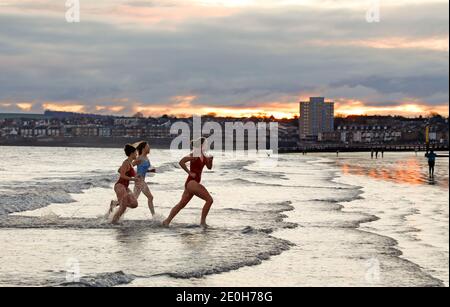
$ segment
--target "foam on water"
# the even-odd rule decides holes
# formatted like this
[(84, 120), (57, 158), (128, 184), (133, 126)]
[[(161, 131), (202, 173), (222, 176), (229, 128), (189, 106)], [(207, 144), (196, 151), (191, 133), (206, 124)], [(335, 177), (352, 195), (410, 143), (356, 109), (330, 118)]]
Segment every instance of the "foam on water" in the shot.
[[(424, 271), (438, 279), (448, 286), (449, 282), (449, 270), (444, 264), (449, 262), (449, 237), (448, 192), (437, 187), (434, 191), (426, 186), (418, 186), (412, 190), (404, 185), (365, 178), (368, 182), (363, 189), (362, 199), (353, 201), (345, 208), (345, 212), (364, 212), (375, 215), (377, 219), (365, 224), (361, 225), (361, 229), (393, 238), (396, 242), (396, 246), (401, 252), (401, 257), (419, 265)], [(360, 182), (361, 178), (357, 176), (347, 175), (339, 179), (340, 182)]]
[[(244, 266), (255, 265), (290, 248), (291, 242), (271, 237), (258, 223), (238, 229), (212, 227), (205, 230), (196, 224), (175, 223), (171, 228), (162, 228), (160, 224), (145, 220), (125, 220), (121, 226), (115, 226), (96, 220), (59, 218), (57, 222), (43, 218), (21, 217), (15, 216), (1, 222), (4, 229), (0, 231), (0, 239), (2, 243), (2, 261), (8, 261), (9, 265), (0, 271), (0, 283), (9, 283), (13, 280), (27, 281), (31, 285), (77, 285), (106, 286), (123, 284), (131, 275), (146, 278), (164, 275), (176, 278), (197, 278), (207, 275), (230, 271)], [(68, 284), (64, 281), (65, 275), (64, 268), (59, 266), (68, 258), (79, 259), (83, 277), (80, 283)], [(110, 272), (115, 272), (121, 268), (126, 268), (125, 277)], [(32, 245), (34, 249), (25, 248)], [(271, 221), (272, 226), (277, 222)]]
[[(433, 197), (440, 200), (425, 210), (416, 206), (426, 201), (413, 193), (398, 193), (382, 185), (374, 185), (362, 178), (342, 177), (341, 165), (327, 157), (292, 155), (281, 155), (276, 168), (264, 168), (258, 162), (258, 157), (244, 156), (229, 160), (220, 155), (216, 156), (214, 169), (205, 173), (203, 180), (215, 200), (207, 223), (212, 227), (205, 230), (198, 226), (202, 202), (196, 198), (177, 217), (170, 228), (161, 227), (161, 221), (181, 197), (185, 176), (171, 156), (163, 151), (152, 151), (152, 163), (157, 166), (158, 173), (148, 179), (155, 198), (156, 218), (152, 219), (143, 197), (139, 208), (128, 211), (120, 225), (110, 225), (103, 215), (114, 195), (112, 187), (117, 175), (116, 170), (123, 160), (121, 150), (73, 149), (63, 156), (63, 165), (54, 167), (47, 157), (53, 150), (29, 148), (30, 156), (41, 157), (29, 162), (40, 171), (39, 176), (11, 178), (0, 172), (0, 240), (2, 247), (0, 262), (11, 264), (0, 268), (0, 285), (99, 286), (142, 285), (222, 286), (226, 285), (327, 286), (337, 285), (370, 286), (441, 286), (448, 283), (448, 211), (443, 210), (442, 197), (436, 192)], [(66, 282), (66, 261), (73, 258), (79, 261), (81, 278), (78, 282)], [(31, 165), (15, 165), (22, 173)], [(103, 163), (78, 158), (93, 156)], [(415, 248), (429, 251), (425, 253), (414, 253)], [(436, 227), (422, 227), (435, 222)], [(395, 206), (388, 206), (393, 201), (397, 202)], [(374, 276), (369, 274), (375, 266)], [(427, 266), (428, 257), (433, 260)]]

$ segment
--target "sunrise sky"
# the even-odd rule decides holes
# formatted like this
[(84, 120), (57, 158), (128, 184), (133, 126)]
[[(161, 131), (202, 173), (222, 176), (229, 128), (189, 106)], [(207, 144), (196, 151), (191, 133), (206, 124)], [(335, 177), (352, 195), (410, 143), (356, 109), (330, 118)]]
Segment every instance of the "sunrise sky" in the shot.
[(232, 116), (271, 115), (278, 117), (292, 117), (298, 114), (298, 102), (312, 96), (324, 96), (336, 102), (336, 113), (344, 115), (357, 114), (370, 114), (418, 116), (436, 112), (448, 117), (449, 109), (449, 0), (380, 0), (381, 22), (367, 23), (366, 12), (375, 0), (95, 0), (81, 0), (81, 23), (66, 23), (65, 0), (0, 0), (0, 112), (20, 112), (41, 113), (45, 109), (103, 114), (131, 115), (138, 111), (153, 117), (164, 114), (184, 115), (213, 113)]

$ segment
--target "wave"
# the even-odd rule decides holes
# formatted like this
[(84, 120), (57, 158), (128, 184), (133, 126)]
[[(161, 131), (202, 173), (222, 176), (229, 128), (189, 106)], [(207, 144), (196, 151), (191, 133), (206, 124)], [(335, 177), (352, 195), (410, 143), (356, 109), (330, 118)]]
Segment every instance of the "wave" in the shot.
[[(349, 187), (354, 192), (341, 198), (334, 198), (314, 199), (313, 201), (334, 205), (333, 209), (345, 215), (353, 216), (351, 215), (358, 214), (357, 218), (352, 220), (340, 221), (333, 225), (324, 223), (323, 225), (318, 224), (312, 225), (308, 225), (308, 227), (333, 227), (357, 229), (357, 231), (366, 234), (370, 243), (378, 248), (379, 257), (389, 256), (393, 258), (409, 272), (415, 272), (423, 277), (423, 285), (427, 286), (438, 287), (446, 286), (443, 281), (424, 271), (423, 267), (407, 259), (403, 258), (403, 251), (400, 249), (398, 241), (392, 237), (380, 234), (374, 228), (366, 227), (367, 230), (360, 229), (362, 224), (371, 223), (380, 220), (379, 216), (359, 211), (354, 213), (344, 211), (345, 207), (344, 203), (350, 203), (354, 201), (365, 199), (364, 194), (363, 187), (353, 183), (351, 184), (336, 181), (342, 177), (342, 173), (333, 170), (332, 174), (328, 180), (331, 182)], [(320, 161), (319, 164), (328, 164), (335, 165), (335, 161)], [(400, 218), (405, 218), (410, 212), (404, 216), (401, 215)]]
[(179, 169), (180, 168), (178, 164), (179, 163), (173, 162), (167, 162), (159, 165), (155, 165), (155, 167), (157, 171), (159, 174), (168, 172)]
[[(168, 229), (162, 226), (162, 217), (145, 220), (130, 220), (124, 219), (117, 225), (112, 225), (107, 216), (101, 216), (93, 218), (62, 217), (50, 212), (51, 213), (41, 216), (5, 215), (0, 217), (0, 228), (17, 229), (43, 229), (47, 228), (52, 229), (135, 229)], [(250, 218), (255, 218), (255, 214), (271, 220), (266, 223), (260, 223), (260, 227), (258, 231), (269, 233), (273, 232), (276, 228), (292, 228), (297, 227), (295, 223), (284, 222), (285, 216), (283, 212), (294, 210), (289, 200), (284, 202), (247, 204), (249, 210), (245, 210), (232, 208), (216, 209), (219, 215), (221, 211), (226, 215), (229, 213), (235, 213), (241, 215), (245, 212)], [(201, 228), (199, 224), (179, 223), (174, 222), (169, 229), (178, 229), (176, 230)], [(233, 227), (226, 229), (222, 229), (225, 231), (233, 230)], [(212, 227), (208, 230), (217, 230)], [(256, 221), (253, 222), (258, 225)]]
[[(197, 224), (175, 223), (169, 228), (162, 228), (160, 221), (144, 220), (126, 220), (119, 226), (108, 224), (104, 217), (92, 218), (65, 218), (52, 215), (41, 217), (31, 217), (16, 215), (12, 215), (0, 217), (0, 228), (43, 228), (58, 229), (62, 228), (73, 229), (117, 229), (125, 232), (129, 230), (131, 234), (140, 233), (145, 237), (150, 233), (153, 238), (181, 238), (187, 242), (196, 242), (203, 241), (212, 243), (211, 248), (186, 262), (185, 256), (181, 255), (168, 266), (161, 266), (161, 272), (158, 271), (159, 266), (148, 268), (144, 266), (138, 270), (129, 268), (122, 271), (109, 273), (89, 274), (76, 282), (62, 282), (64, 272), (59, 272), (52, 281), (42, 281), (43, 284), (60, 287), (111, 287), (131, 283), (137, 278), (150, 279), (160, 276), (185, 279), (202, 277), (234, 270), (247, 266), (257, 265), (270, 258), (290, 249), (294, 244), (288, 241), (274, 237), (270, 235), (275, 229), (297, 227), (292, 223), (284, 222), (282, 213), (293, 208), (290, 200), (271, 203), (257, 203), (249, 204), (250, 211), (229, 208), (217, 210), (217, 214), (247, 214), (253, 223), (247, 226), (225, 227), (214, 227), (203, 230)], [(229, 252), (223, 252), (225, 247)], [(202, 251), (201, 245), (198, 251)]]
[(180, 268), (176, 270), (153, 274), (149, 276), (128, 274), (122, 271), (107, 273), (101, 273), (83, 277), (78, 282), (64, 282), (53, 285), (59, 287), (112, 287), (132, 283), (136, 278), (149, 279), (164, 276), (180, 279), (201, 278), (208, 275), (224, 273), (244, 267), (258, 265), (274, 256), (278, 255), (287, 250), (292, 246), (292, 243), (286, 240), (272, 239), (272, 242), (276, 240), (276, 244), (271, 244), (271, 246), (264, 251), (258, 252), (253, 256), (248, 256), (241, 259), (234, 258), (234, 261), (224, 261), (223, 263), (212, 265), (208, 265), (193, 269)]
[(135, 276), (126, 274), (121, 271), (117, 271), (119, 272), (97, 274), (92, 276), (88, 276), (80, 278), (80, 280), (75, 282), (67, 282), (61, 283), (55, 286), (66, 287), (112, 287), (131, 283), (135, 278)]
[(70, 194), (79, 194), (88, 189), (100, 187), (105, 188), (109, 188), (112, 183), (116, 180), (116, 174), (109, 172), (101, 172), (103, 173), (87, 174), (75, 177), (57, 178), (48, 178), (44, 177), (36, 179), (34, 182), (11, 182), (6, 188), (4, 185), (0, 191), (0, 216), (12, 213), (38, 209), (54, 203), (60, 204), (65, 203), (72, 203), (74, 201)]
[(219, 274), (239, 269), (239, 268), (258, 265), (274, 256), (279, 255), (285, 251), (289, 250), (293, 245), (291, 242), (285, 240), (277, 239), (277, 243), (272, 245), (269, 249), (263, 252), (259, 252), (252, 257), (245, 257), (241, 259), (235, 259), (235, 262), (210, 266), (203, 268), (195, 270), (182, 270), (178, 271), (166, 272), (161, 273), (150, 276), (150, 277), (154, 277), (167, 276), (173, 278), (184, 279), (197, 278), (201, 278), (205, 276), (215, 274)]
[[(292, 185), (276, 183), (261, 182), (255, 181), (249, 179), (237, 178), (227, 180), (223, 181), (218, 181), (220, 180), (214, 181), (210, 180), (210, 182), (216, 182), (221, 184), (221, 185), (225, 184), (229, 185), (254, 186), (274, 187), (293, 188), (298, 188), (319, 189), (338, 190), (355, 191), (360, 187), (350, 187), (346, 185), (335, 183), (337, 184), (332, 186), (324, 185), (319, 186), (309, 185)], [(333, 176), (329, 178), (334, 178)], [(267, 173), (266, 176), (267, 178)]]
[[(162, 224), (160, 220), (125, 220), (116, 225), (111, 224), (105, 217), (91, 218), (70, 218), (60, 217), (55, 215), (38, 217), (34, 217), (15, 215), (7, 215), (9, 216), (0, 217), (0, 228), (31, 229), (42, 229), (46, 228), (57, 229), (125, 229), (129, 228), (136, 229), (140, 229), (163, 228)], [(181, 228), (184, 226), (178, 226)]]

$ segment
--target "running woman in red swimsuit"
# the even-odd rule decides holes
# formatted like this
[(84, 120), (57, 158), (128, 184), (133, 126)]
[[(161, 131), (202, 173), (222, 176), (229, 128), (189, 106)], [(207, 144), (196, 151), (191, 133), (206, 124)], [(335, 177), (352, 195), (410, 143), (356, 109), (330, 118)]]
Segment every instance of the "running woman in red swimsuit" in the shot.
[[(207, 169), (212, 169), (213, 163), (213, 157), (209, 157), (204, 154), (204, 148), (206, 144), (206, 138), (201, 138), (192, 142), (193, 152), (189, 155), (183, 158), (179, 163), (182, 168), (189, 174), (185, 184), (185, 190), (179, 203), (172, 209), (168, 218), (163, 223), (164, 226), (168, 226), (176, 215), (187, 205), (195, 195), (205, 201), (205, 204), (202, 211), (201, 222), (201, 227), (207, 227), (206, 218), (213, 203), (213, 199), (208, 191), (201, 183), (201, 178), (203, 169), (206, 165)], [(190, 161), (190, 168), (189, 170), (186, 164)]]
[(115, 214), (111, 223), (115, 224), (119, 221), (121, 217), (125, 212), (127, 208), (137, 208), (138, 202), (136, 198), (129, 188), (130, 181), (136, 181), (136, 173), (133, 166), (133, 162), (137, 157), (136, 148), (130, 145), (126, 145), (124, 150), (128, 158), (125, 160), (119, 170), (120, 177), (114, 187), (117, 197), (119, 204), (119, 210)]

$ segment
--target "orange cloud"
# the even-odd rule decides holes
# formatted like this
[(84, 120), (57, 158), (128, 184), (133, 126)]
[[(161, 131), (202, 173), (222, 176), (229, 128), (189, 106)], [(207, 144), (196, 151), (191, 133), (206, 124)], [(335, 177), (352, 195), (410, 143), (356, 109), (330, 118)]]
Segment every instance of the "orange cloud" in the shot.
[(204, 104), (192, 104), (198, 97), (193, 95), (186, 96), (176, 96), (171, 99), (169, 103), (146, 105), (138, 104), (133, 108), (134, 112), (140, 112), (147, 116), (159, 116), (164, 114), (176, 116), (182, 116), (203, 115), (214, 114), (217, 116), (230, 117), (273, 116), (279, 118), (289, 118), (293, 117), (299, 113), (297, 103), (270, 102), (266, 103), (250, 105), (245, 107), (235, 106), (212, 106)]
[(96, 111), (101, 112), (107, 111), (115, 113), (119, 113), (123, 111), (125, 108), (125, 106), (96, 106), (95, 109)]
[(57, 111), (64, 112), (68, 112), (85, 113), (86, 110), (85, 105), (77, 103), (61, 103), (51, 102), (47, 102), (42, 104), (42, 108), (45, 110)]
[(20, 103), (16, 103), (16, 106), (23, 111), (27, 111), (25, 112), (31, 111), (31, 110), (33, 106), (33, 104), (32, 103), (22, 102)]
[[(204, 104), (194, 103), (198, 97), (194, 95), (179, 95), (171, 98), (169, 102), (152, 104), (145, 104), (138, 102), (133, 102), (127, 98), (120, 99), (125, 103), (121, 105), (103, 106), (102, 105), (92, 106), (78, 102), (46, 102), (42, 104), (42, 110), (49, 110), (82, 113), (95, 113), (124, 114), (129, 107), (132, 114), (140, 112), (147, 116), (159, 117), (165, 114), (180, 117), (189, 117), (193, 115), (208, 115), (212, 114), (223, 117), (268, 117), (273, 116), (277, 118), (293, 118), (299, 115), (299, 101), (308, 100), (308, 97), (295, 98), (289, 97), (283, 97), (278, 101), (260, 102), (248, 103), (242, 106), (215, 106), (208, 104)], [(400, 104), (395, 104), (383, 106), (377, 106), (369, 105), (364, 101), (341, 98), (342, 99), (335, 99), (335, 114), (344, 116), (353, 115), (399, 115), (411, 117), (422, 115), (426, 116), (432, 113), (437, 113), (445, 116), (449, 116), (449, 104), (431, 106), (423, 102), (412, 99)], [(0, 107), (10, 108), (15, 106), (26, 113), (32, 110), (33, 104), (28, 102), (19, 102), (15, 103), (5, 102), (1, 102)]]
[(156, 24), (166, 22), (178, 23), (193, 18), (204, 18), (223, 17), (232, 15), (238, 11), (237, 9), (229, 7), (212, 6), (212, 7), (187, 4), (180, 4), (172, 6), (152, 7), (137, 6), (123, 5), (119, 5), (111, 11), (117, 15), (117, 17), (134, 23), (138, 22), (142, 24)]
[(447, 37), (414, 38), (400, 37), (384, 37), (378, 39), (356, 40), (316, 40), (310, 41), (310, 44), (324, 47), (329, 46), (348, 46), (363, 47), (379, 49), (421, 49), (449, 52), (449, 38)]
[[(170, 103), (146, 105), (138, 104), (134, 106), (133, 111), (142, 113), (147, 116), (160, 116), (165, 114), (169, 115), (178, 116), (206, 115), (213, 114), (217, 116), (230, 117), (249, 117), (253, 116), (262, 117), (266, 117), (273, 116), (277, 118), (293, 118), (299, 115), (299, 103), (286, 101), (253, 103), (246, 106), (214, 106), (202, 104), (195, 104), (191, 103), (198, 97), (194, 96), (175, 96)], [(395, 115), (412, 116), (427, 115), (433, 112), (446, 116), (450, 113), (448, 105), (430, 106), (425, 103), (413, 101), (398, 105), (386, 106), (368, 106), (363, 101), (341, 99), (336, 101), (335, 110), (335, 114), (347, 116), (350, 115)]]
[(446, 105), (430, 106), (426, 104), (418, 102), (405, 102), (404, 104), (388, 106), (367, 106), (364, 102), (355, 100), (350, 100), (346, 101), (340, 101), (336, 103), (335, 109), (335, 113), (347, 116), (350, 115), (393, 115), (412, 116), (427, 115), (431, 113), (437, 113), (448, 116), (449, 112), (449, 108), (448, 104)]
[[(146, 27), (150, 25), (169, 30), (176, 30), (178, 24), (184, 21), (192, 19), (213, 18), (230, 16), (240, 11), (239, 7), (231, 6), (227, 6), (211, 3), (207, 5), (202, 4), (202, 1), (188, 0), (174, 1), (173, 5), (166, 5), (162, 2), (159, 6), (157, 3), (153, 6), (149, 5), (133, 5), (125, 1), (111, 1), (111, 3), (97, 3), (100, 1), (88, 1), (82, 3), (82, 19), (86, 21), (91, 20), (114, 24), (120, 26), (126, 27), (135, 26), (142, 26)], [(27, 16), (31, 15), (38, 16), (50, 16), (56, 18), (64, 18), (65, 8), (61, 5), (48, 0), (39, 0), (29, 1), (29, 5), (24, 4), (24, 0), (9, 0), (5, 3), (0, 3), (0, 7), (5, 14), (14, 14)]]

